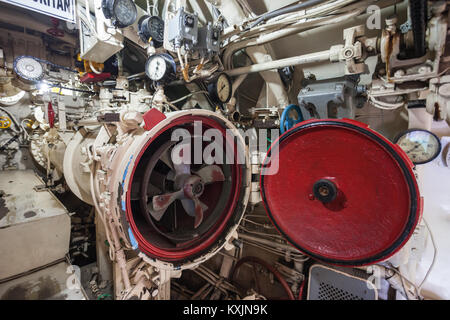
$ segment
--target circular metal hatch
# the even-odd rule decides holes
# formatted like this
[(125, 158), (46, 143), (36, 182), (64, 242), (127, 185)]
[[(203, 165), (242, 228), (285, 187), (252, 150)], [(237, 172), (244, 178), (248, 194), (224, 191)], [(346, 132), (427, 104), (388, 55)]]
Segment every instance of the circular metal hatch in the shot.
[[(261, 193), (265, 208), (270, 218), (279, 231), (291, 244), (304, 253), (318, 260), (338, 265), (353, 266), (371, 264), (388, 258), (400, 249), (411, 236), (420, 218), (422, 205), (411, 162), (401, 149), (365, 125), (356, 121), (346, 120), (314, 120), (303, 122), (284, 134), (272, 145), (264, 162), (261, 178)], [(276, 163), (277, 154), (279, 162), (279, 169), (274, 175), (264, 175), (265, 169)]]

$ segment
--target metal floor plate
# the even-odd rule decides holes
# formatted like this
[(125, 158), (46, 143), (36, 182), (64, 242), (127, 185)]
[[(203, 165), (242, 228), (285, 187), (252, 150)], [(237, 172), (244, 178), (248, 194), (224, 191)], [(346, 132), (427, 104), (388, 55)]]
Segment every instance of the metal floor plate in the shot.
[(86, 300), (85, 295), (79, 283), (75, 278), (75, 274), (72, 274), (73, 267), (64, 261), (60, 263), (10, 281), (5, 282), (0, 284), (0, 300)]

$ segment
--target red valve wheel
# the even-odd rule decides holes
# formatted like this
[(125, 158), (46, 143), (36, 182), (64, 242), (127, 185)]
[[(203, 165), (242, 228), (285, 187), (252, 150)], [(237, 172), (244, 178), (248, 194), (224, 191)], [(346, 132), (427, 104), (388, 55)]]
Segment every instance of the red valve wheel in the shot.
[(421, 216), (422, 204), (411, 161), (399, 147), (371, 129), (367, 125), (351, 120), (312, 120), (301, 123), (280, 137), (272, 146), (262, 168), (267, 167), (279, 151), (279, 171), (273, 175), (261, 175), (261, 194), (268, 215), (281, 234), (285, 236), (291, 244), (304, 253), (318, 260), (337, 265), (350, 266), (366, 265), (387, 259), (403, 247), (412, 234)]

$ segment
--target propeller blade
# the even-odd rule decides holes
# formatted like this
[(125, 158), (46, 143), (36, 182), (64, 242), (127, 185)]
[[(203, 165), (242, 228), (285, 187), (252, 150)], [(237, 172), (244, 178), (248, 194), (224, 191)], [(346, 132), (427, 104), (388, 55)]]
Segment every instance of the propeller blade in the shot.
[(153, 210), (153, 207), (152, 209), (150, 204), (148, 207), (148, 208), (151, 215), (156, 221), (160, 221), (161, 220), (163, 216), (166, 211), (167, 210), (163, 210), (157, 211)]
[(193, 200), (189, 199), (184, 199), (182, 200), (181, 201), (182, 205), (187, 214), (192, 217), (195, 217), (195, 206)]
[[(192, 217), (195, 217), (196, 214), (195, 209), (195, 205), (193, 200), (189, 199), (183, 199), (182, 201), (181, 199), (182, 205), (187, 214)], [(200, 201), (203, 211), (204, 213), (207, 209), (208, 211), (208, 206), (202, 202)]]
[(204, 167), (196, 172), (195, 174), (199, 176), (202, 180), (204, 184), (209, 184), (211, 183), (225, 181), (225, 177), (220, 167), (216, 165), (210, 165)]
[(171, 169), (174, 170), (174, 166), (171, 159), (171, 154), (170, 156), (169, 150), (165, 150), (167, 151), (165, 152), (161, 155), (160, 160)]
[[(194, 227), (195, 229), (198, 228), (203, 221), (204, 214), (204, 210), (208, 210), (207, 209), (207, 206), (201, 202), (198, 198), (194, 198), (193, 200), (195, 205), (195, 214)], [(203, 208), (205, 208), (206, 206), (206, 209)]]
[(163, 210), (164, 211), (176, 200), (183, 196), (183, 190), (178, 191), (173, 193), (169, 193), (161, 195), (154, 196), (152, 200), (153, 208), (155, 211), (159, 211)]

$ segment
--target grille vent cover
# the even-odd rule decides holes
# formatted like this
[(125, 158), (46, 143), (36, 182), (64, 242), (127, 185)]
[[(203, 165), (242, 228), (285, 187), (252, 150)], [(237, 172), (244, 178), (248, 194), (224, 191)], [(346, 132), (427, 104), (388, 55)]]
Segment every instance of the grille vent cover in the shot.
[(352, 274), (352, 269), (342, 271), (321, 265), (313, 265), (310, 270), (308, 292), (308, 300), (377, 300), (378, 297), (376, 288), (372, 283), (365, 279)]

